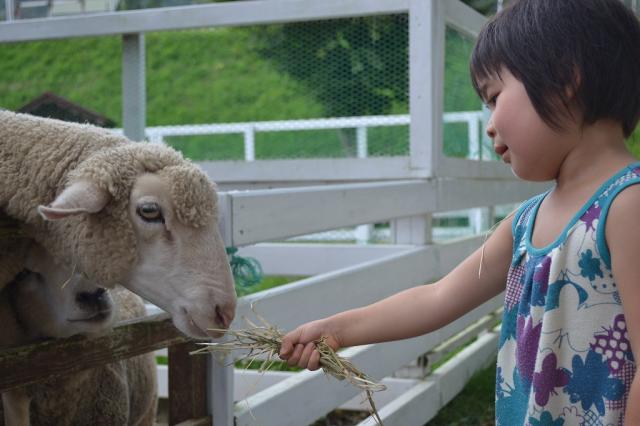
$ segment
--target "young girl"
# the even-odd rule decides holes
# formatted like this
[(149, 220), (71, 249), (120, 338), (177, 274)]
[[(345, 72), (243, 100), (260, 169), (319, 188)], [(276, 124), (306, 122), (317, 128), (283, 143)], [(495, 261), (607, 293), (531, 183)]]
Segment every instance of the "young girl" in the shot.
[(471, 61), (471, 76), (476, 89), (493, 113), (486, 129), (500, 158), (522, 179), (534, 181), (555, 180), (554, 188), (523, 203), (514, 214), (503, 221), (483, 246), (437, 283), (409, 289), (376, 303), (302, 325), (284, 337), (280, 356), (290, 364), (315, 370), (319, 367), (319, 356), (313, 342), (323, 336), (335, 348), (414, 337), (438, 329), (506, 289), (505, 307), (499, 346), (496, 388), (496, 422), (500, 425), (640, 425), (640, 386), (633, 355), (640, 356), (640, 184), (640, 167), (623, 142), (632, 133), (640, 117), (640, 27), (637, 18), (618, 0), (519, 0), (493, 18), (480, 33)]

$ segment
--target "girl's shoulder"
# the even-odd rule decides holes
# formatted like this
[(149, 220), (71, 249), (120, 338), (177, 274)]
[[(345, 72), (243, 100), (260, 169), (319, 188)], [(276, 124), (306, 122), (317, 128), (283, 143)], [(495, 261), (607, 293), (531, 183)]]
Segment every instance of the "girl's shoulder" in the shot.
[(640, 167), (640, 163), (634, 163), (616, 176), (611, 181), (601, 192), (598, 197), (594, 210), (597, 210), (598, 216), (598, 220), (596, 234), (596, 242), (603, 261), (607, 267), (611, 268), (611, 258), (609, 249), (607, 231), (611, 226), (627, 228), (636, 226), (639, 219), (637, 213), (640, 208)]

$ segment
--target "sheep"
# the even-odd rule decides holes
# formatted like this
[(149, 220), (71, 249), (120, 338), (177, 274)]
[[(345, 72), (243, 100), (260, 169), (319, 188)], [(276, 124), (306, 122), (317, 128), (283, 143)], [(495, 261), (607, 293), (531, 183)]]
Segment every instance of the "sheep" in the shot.
[[(217, 225), (217, 198), (215, 186), (200, 169), (169, 147), (145, 143), (134, 143), (105, 129), (0, 110), (0, 215), (17, 221), (27, 240), (36, 242), (53, 255), (57, 262), (87, 276), (89, 280), (108, 288), (120, 284), (168, 312), (177, 328), (186, 335), (196, 338), (218, 337), (222, 334), (209, 328), (226, 329), (234, 318), (236, 299), (233, 280)], [(11, 239), (0, 240), (0, 290), (22, 267), (24, 247)]]
[[(45, 337), (66, 337), (76, 334), (95, 336), (102, 334), (111, 329), (116, 320), (130, 319), (146, 315), (144, 305), (139, 297), (121, 287), (109, 291), (95, 285), (88, 281), (81, 275), (58, 265), (40, 249), (35, 268), (32, 261), (25, 262), (31, 269), (22, 271), (0, 294), (0, 317), (4, 327), (0, 335), (0, 346), (27, 343)], [(5, 392), (2, 396), (5, 411), (4, 424), (13, 426), (42, 425), (153, 425), (157, 406), (157, 385), (155, 359), (152, 353), (121, 361)], [(62, 289), (59, 285), (68, 280)]]

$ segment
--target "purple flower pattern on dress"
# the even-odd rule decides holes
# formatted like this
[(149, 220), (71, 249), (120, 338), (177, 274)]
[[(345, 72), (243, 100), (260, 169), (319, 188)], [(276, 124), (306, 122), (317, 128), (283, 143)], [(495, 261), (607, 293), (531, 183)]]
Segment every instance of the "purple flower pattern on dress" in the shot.
[(517, 367), (525, 383), (531, 384), (535, 367), (536, 355), (542, 327), (542, 323), (538, 323), (536, 326), (532, 326), (532, 320), (530, 317), (518, 316), (517, 321), (517, 327), (516, 336), (517, 342), (516, 357)]
[(595, 231), (595, 228), (593, 224), (595, 220), (600, 217), (601, 209), (598, 203), (594, 203), (591, 207), (589, 207), (585, 213), (581, 216), (580, 220), (586, 224), (587, 230)]
[(604, 356), (607, 361), (611, 373), (617, 375), (623, 368), (627, 360), (627, 353), (629, 353), (630, 344), (628, 337), (625, 318), (623, 314), (619, 314), (613, 320), (613, 325), (602, 332), (594, 335), (594, 341), (590, 344), (590, 348), (595, 352)]
[(542, 370), (539, 372), (534, 373), (533, 382), (533, 387), (535, 394), (536, 405), (537, 404), (543, 407), (548, 403), (551, 394), (557, 394), (554, 388), (567, 386), (570, 377), (568, 372), (563, 368), (557, 368), (557, 358), (555, 353), (550, 353), (543, 359)]

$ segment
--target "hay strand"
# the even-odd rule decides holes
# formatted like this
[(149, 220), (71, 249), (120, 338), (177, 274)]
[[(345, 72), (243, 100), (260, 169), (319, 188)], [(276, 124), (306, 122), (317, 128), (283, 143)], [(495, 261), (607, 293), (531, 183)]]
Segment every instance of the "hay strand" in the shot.
[[(231, 339), (224, 342), (199, 343), (204, 347), (190, 353), (192, 354), (213, 353), (228, 353), (234, 350), (247, 350), (248, 354), (241, 359), (249, 361), (249, 365), (253, 363), (257, 357), (264, 355), (266, 358), (259, 371), (266, 371), (276, 361), (276, 357), (279, 352), (284, 334), (277, 328), (267, 323), (264, 319), (260, 318), (264, 325), (258, 326), (246, 319), (251, 328), (236, 330), (211, 329), (217, 332), (226, 333)], [(348, 360), (340, 356), (326, 343), (325, 337), (314, 342), (320, 355), (320, 364), (324, 373), (332, 376), (339, 380), (345, 380), (357, 388), (365, 392), (371, 408), (371, 414), (378, 425), (383, 425), (382, 421), (379, 416), (372, 397), (372, 393), (385, 390), (386, 386), (377, 382), (358, 369)]]

